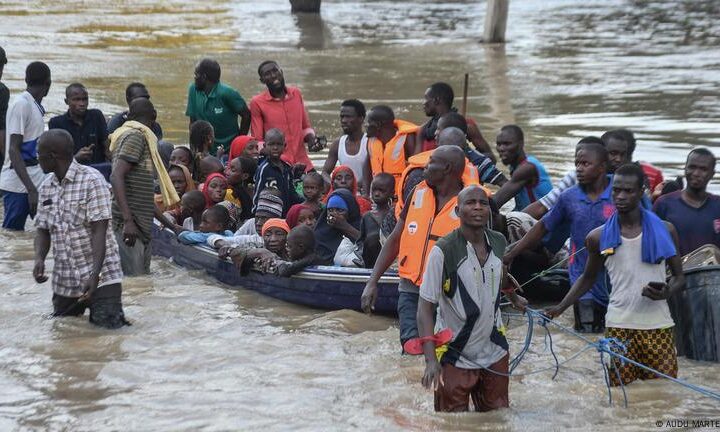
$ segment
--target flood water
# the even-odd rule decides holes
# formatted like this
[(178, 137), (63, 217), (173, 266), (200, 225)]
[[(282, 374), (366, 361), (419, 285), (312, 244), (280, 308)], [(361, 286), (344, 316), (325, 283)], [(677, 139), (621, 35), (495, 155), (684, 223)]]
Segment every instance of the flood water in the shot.
[[(10, 58), (2, 79), (14, 94), (23, 88), (23, 70), (29, 61), (44, 60), (53, 71), (53, 87), (43, 103), (51, 116), (64, 112), (64, 86), (76, 80), (88, 86), (92, 106), (111, 114), (124, 109), (124, 87), (133, 80), (147, 83), (168, 140), (187, 142), (186, 96), (195, 61), (208, 54), (217, 58), (223, 67), (222, 78), (248, 98), (262, 90), (255, 71), (260, 61), (273, 57), (283, 65), (287, 83), (301, 86), (315, 130), (331, 139), (338, 135), (337, 109), (343, 98), (358, 97), (368, 105), (389, 103), (400, 118), (423, 122), (420, 100), (427, 85), (439, 80), (450, 82), (460, 96), (463, 73), (470, 72), (469, 112), (490, 142), (502, 124), (517, 123), (525, 129), (527, 145), (557, 178), (573, 164), (569, 157), (578, 138), (618, 127), (632, 128), (639, 140), (636, 158), (661, 166), (668, 177), (680, 174), (689, 147), (702, 144), (720, 152), (720, 3), (713, 1), (512, 0), (506, 46), (479, 45), (485, 6), (482, 1), (323, 1), (322, 18), (291, 16), (286, 0), (245, 1), (131, 0), (110, 3), (97, 0), (5, 1), (0, 4), (0, 42)], [(651, 430), (659, 419), (720, 419), (719, 405), (666, 381), (645, 382), (628, 387), (629, 407), (610, 406), (596, 352), (589, 351), (564, 367), (553, 382), (550, 372), (511, 379), (511, 409), (485, 414), (439, 415), (432, 412), (432, 394), (419, 386), (424, 361), (399, 355), (396, 321), (349, 311), (323, 312), (286, 304), (248, 291), (227, 290), (203, 274), (178, 268), (165, 259), (154, 259), (152, 277), (124, 280), (126, 314), (134, 326), (113, 332), (93, 328), (83, 319), (49, 320), (51, 289), (32, 282), (32, 233), (0, 233), (0, 430), (475, 430)], [(717, 365), (680, 359), (680, 378), (720, 389)], [(529, 371), (552, 365), (540, 331), (520, 371)], [(555, 350), (563, 360), (584, 347), (575, 338), (554, 333)], [(526, 334), (523, 322), (516, 321), (509, 333), (513, 353), (519, 350)], [(720, 176), (715, 177), (712, 190), (720, 190)]]

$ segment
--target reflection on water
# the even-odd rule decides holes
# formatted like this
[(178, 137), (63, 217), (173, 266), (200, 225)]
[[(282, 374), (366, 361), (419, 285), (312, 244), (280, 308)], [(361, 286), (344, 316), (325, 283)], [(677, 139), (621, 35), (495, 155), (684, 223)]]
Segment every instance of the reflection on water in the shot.
[[(286, 0), (249, 1), (129, 0), (117, 5), (97, 0), (25, 1), (9, 0), (0, 4), (0, 33), (10, 61), (2, 78), (14, 93), (22, 89), (24, 65), (33, 60), (46, 60), (52, 68), (54, 85), (44, 104), (53, 116), (64, 111), (64, 85), (81, 80), (90, 90), (91, 104), (109, 114), (125, 109), (123, 89), (132, 80), (148, 84), (167, 136), (177, 143), (188, 140), (184, 104), (195, 61), (204, 56), (216, 56), (223, 67), (222, 78), (248, 98), (262, 90), (255, 71), (260, 61), (272, 57), (281, 62), (288, 82), (301, 86), (315, 129), (331, 138), (340, 134), (337, 110), (342, 99), (356, 96), (370, 105), (388, 102), (401, 118), (423, 122), (420, 100), (427, 85), (440, 80), (451, 83), (460, 97), (464, 72), (470, 72), (469, 112), (489, 141), (503, 123), (519, 123), (525, 130), (530, 151), (547, 161), (550, 173), (559, 177), (571, 164), (568, 155), (579, 137), (623, 126), (635, 130), (640, 140), (636, 157), (662, 166), (670, 177), (678, 174), (690, 145), (718, 146), (720, 5), (714, 1), (529, 0), (511, 3), (507, 46), (477, 45), (485, 4), (475, 0), (453, 1), (415, 0), (403, 2), (360, 0), (324, 0), (322, 16), (291, 16)], [(663, 381), (629, 386), (630, 408), (609, 407), (596, 355), (590, 351), (565, 367), (554, 382), (547, 373), (512, 379), (511, 409), (483, 415), (434, 415), (431, 394), (420, 387), (421, 359), (399, 356), (395, 321), (348, 311), (325, 313), (279, 302), (251, 292), (225, 290), (200, 272), (188, 272), (158, 258), (153, 264), (153, 277), (124, 281), (126, 313), (135, 325), (113, 333), (94, 329), (81, 319), (48, 320), (50, 287), (32, 283), (32, 236), (2, 232), (0, 236), (0, 387), (0, 430), (27, 429), (194, 430), (204, 428), (225, 430), (346, 429), (478, 430), (649, 429), (658, 418), (716, 418), (718, 406)], [(718, 388), (717, 366), (681, 359), (681, 378)], [(521, 370), (532, 370), (550, 364), (540, 333)], [(576, 340), (556, 334), (553, 341), (562, 360), (583, 347)], [(517, 353), (526, 331), (519, 321), (510, 332), (512, 350)]]

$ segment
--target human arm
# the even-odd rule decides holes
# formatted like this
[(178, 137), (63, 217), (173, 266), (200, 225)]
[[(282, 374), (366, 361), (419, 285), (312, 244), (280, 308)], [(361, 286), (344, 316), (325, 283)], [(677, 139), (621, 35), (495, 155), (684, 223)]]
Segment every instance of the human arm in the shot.
[(133, 214), (128, 204), (125, 181), (127, 176), (133, 167), (133, 164), (123, 159), (117, 159), (113, 167), (110, 179), (114, 194), (123, 219), (123, 239), (128, 246), (133, 247), (140, 233), (138, 228), (134, 220)]
[(299, 260), (295, 261), (289, 263), (285, 262), (277, 266), (277, 275), (284, 277), (289, 277), (295, 274), (300, 272), (306, 268), (314, 264), (318, 258), (314, 253), (310, 255)]
[(261, 109), (257, 101), (253, 98), (250, 104), (250, 110), (251, 132), (254, 138), (260, 141), (264, 140), (264, 122)]
[[(6, 120), (7, 112), (9, 101), (9, 91), (7, 87), (1, 84), (0, 85), (0, 160), (4, 159), (5, 153), (5, 148)], [(0, 164), (0, 170), (2, 165)]]
[(106, 235), (108, 227), (108, 219), (90, 222), (90, 241), (93, 258), (92, 271), (89, 277), (83, 283), (81, 300), (86, 301), (90, 299), (97, 288), (99, 281), (100, 275), (106, 254)]
[(528, 214), (538, 221), (541, 218), (547, 213), (548, 209), (542, 204), (540, 200), (539, 200), (532, 203), (521, 211)]
[(371, 197), (371, 184), (373, 176), (372, 176), (369, 158), (364, 162), (362, 170), (363, 176), (362, 181), (360, 185), (360, 192), (362, 196), (369, 198)]
[(341, 232), (345, 236), (349, 238), (353, 243), (358, 239), (360, 235), (360, 231), (348, 222), (345, 216), (336, 215), (332, 216), (328, 213), (327, 219), (327, 223)]
[(523, 251), (535, 249), (541, 242), (547, 231), (546, 227), (542, 221), (534, 224), (530, 230), (518, 241), (508, 249), (503, 257), (503, 263), (509, 266), (515, 258), (523, 252)]
[(537, 176), (536, 170), (533, 164), (526, 163), (519, 166), (512, 175), (509, 181), (502, 186), (492, 197), (500, 208), (507, 202), (512, 199), (528, 184), (532, 183)]
[(544, 196), (523, 209), (523, 212), (529, 214), (538, 220), (556, 205), (561, 195), (564, 191), (577, 184), (577, 175), (574, 169), (567, 172), (563, 178), (556, 182), (552, 190)]
[(189, 245), (198, 244), (205, 244), (210, 234), (201, 232), (193, 231), (182, 231), (177, 237), (179, 242), (183, 244)]
[(36, 282), (41, 283), (46, 282), (48, 278), (45, 274), (45, 260), (50, 249), (51, 241), (50, 231), (47, 229), (38, 227), (36, 230), (36, 234), (34, 242), (35, 262), (33, 272), (33, 276)]
[(469, 121), (467, 124), (467, 135), (468, 139), (478, 151), (482, 153), (492, 160), (493, 163), (496, 163), (496, 159), (494, 154), (490, 146), (481, 133), (477, 125), (474, 121)]
[(361, 306), (364, 312), (369, 313), (374, 309), (374, 304), (377, 298), (378, 282), (385, 272), (397, 257), (399, 252), (401, 235), (405, 225), (405, 221), (402, 214), (398, 220), (393, 230), (382, 247), (374, 266), (370, 277), (363, 291), (361, 299)]
[[(433, 341), (427, 341), (423, 343), (423, 352), (425, 360), (425, 370), (421, 382), (425, 388), (437, 388), (438, 384), (442, 385), (441, 366), (437, 358), (435, 350), (435, 345)], [(436, 305), (420, 297), (418, 304), (417, 317), (417, 324), (419, 336), (422, 337), (432, 336), (434, 333), (434, 319)]]
[(322, 176), (326, 183), (331, 184), (331, 174), (337, 163), (338, 159), (339, 138), (331, 143), (328, 149), (328, 155), (324, 163), (322, 171)]
[(545, 309), (545, 315), (551, 318), (561, 315), (567, 308), (573, 304), (583, 295), (591, 289), (598, 274), (601, 270), (604, 264), (604, 259), (600, 254), (599, 247), (600, 237), (602, 230), (602, 226), (590, 232), (586, 238), (586, 246), (588, 253), (588, 259), (584, 270), (582, 274), (573, 285), (568, 293), (558, 305)]
[[(642, 295), (653, 300), (664, 300), (668, 299), (678, 292), (685, 288), (685, 277), (683, 271), (681, 258), (677, 255), (666, 259), (666, 264), (670, 269), (672, 275), (668, 282), (661, 287), (657, 287), (650, 285), (644, 286)], [(677, 232), (673, 225), (669, 222), (665, 222), (674, 242), (676, 250), (679, 250), (679, 241)], [(656, 281), (660, 283), (665, 281)]]
[(159, 208), (156, 205), (154, 208), (154, 216), (163, 226), (168, 228), (173, 231), (176, 235), (182, 231), (182, 227), (174, 222)]
[(18, 177), (26, 189), (28, 194), (29, 212), (30, 216), (34, 218), (37, 210), (38, 200), (38, 192), (27, 171), (27, 168), (23, 159), (22, 158), (21, 148), (23, 140), (23, 135), (19, 134), (11, 134), (9, 143), (8, 154), (12, 166)]
[(521, 288), (513, 283), (509, 276), (509, 272), (507, 266), (503, 265), (502, 273), (501, 286), (500, 284), (501, 290), (505, 296), (511, 303), (514, 308), (522, 312), (524, 312), (528, 304), (527, 299), (517, 294), (517, 289)]
[(488, 183), (501, 187), (508, 181), (504, 174), (498, 169), (493, 161), (488, 156), (470, 148), (468, 145), (464, 149), (466, 157), (471, 163), (477, 167), (478, 171), (478, 177), (482, 183)]
[(405, 155), (406, 159), (412, 156), (421, 152), (422, 150), (422, 140), (418, 138), (417, 133), (409, 133), (406, 135), (405, 148)]

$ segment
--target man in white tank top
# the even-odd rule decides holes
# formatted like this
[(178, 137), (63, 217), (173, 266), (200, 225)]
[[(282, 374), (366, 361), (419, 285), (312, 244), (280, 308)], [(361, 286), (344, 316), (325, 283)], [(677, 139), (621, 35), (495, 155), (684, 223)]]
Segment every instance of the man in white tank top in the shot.
[(344, 135), (330, 144), (328, 156), (323, 167), (322, 174), (327, 183), (331, 184), (330, 175), (338, 162), (351, 168), (359, 186), (360, 193), (367, 198), (370, 190), (370, 183), (372, 179), (367, 143), (368, 139), (362, 130), (366, 114), (365, 106), (359, 100), (350, 99), (342, 102), (340, 112), (340, 122)]
[[(618, 338), (627, 348), (626, 357), (673, 377), (677, 376), (677, 358), (673, 334), (674, 323), (666, 300), (684, 287), (685, 281), (679, 256), (675, 252), (678, 246), (677, 234), (672, 224), (662, 221), (640, 207), (643, 190), (643, 171), (638, 165), (629, 164), (618, 168), (613, 179), (612, 196), (617, 214), (604, 225), (591, 231), (585, 239), (589, 257), (584, 272), (559, 304), (546, 310), (546, 315), (552, 318), (558, 316), (591, 288), (596, 276), (603, 265), (607, 271), (612, 285), (606, 317), (606, 337)], [(617, 370), (624, 384), (640, 379), (657, 378), (654, 374), (631, 364), (613, 360), (609, 372), (612, 385), (619, 385)], [(657, 251), (659, 234), (665, 235), (663, 228), (668, 230), (675, 247), (659, 253), (666, 258), (655, 263), (646, 263), (642, 257), (653, 255), (648, 251), (644, 251), (643, 246), (652, 249), (650, 241), (644, 246), (643, 236), (653, 235)], [(600, 247), (601, 241), (607, 239), (603, 234), (604, 230), (611, 230), (613, 222), (619, 225), (619, 244), (613, 248)], [(673, 275), (666, 284), (666, 264), (670, 269)]]

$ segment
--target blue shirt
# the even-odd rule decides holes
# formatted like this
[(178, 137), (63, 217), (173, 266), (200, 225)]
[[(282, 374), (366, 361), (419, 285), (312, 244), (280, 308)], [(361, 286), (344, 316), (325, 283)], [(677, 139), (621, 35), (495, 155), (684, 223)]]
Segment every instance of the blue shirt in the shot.
[(677, 191), (657, 198), (653, 210), (660, 218), (673, 224), (679, 236), (680, 255), (685, 255), (706, 244), (712, 244), (720, 248), (720, 196), (709, 194), (705, 202), (700, 208), (695, 208), (687, 204), (682, 198), (682, 191)]
[(510, 166), (510, 171), (511, 175), (518, 167), (526, 163), (534, 165), (538, 176), (538, 181), (534, 184), (527, 184), (515, 197), (515, 206), (514, 211), (521, 211), (533, 202), (536, 201), (544, 196), (552, 190), (552, 183), (548, 174), (542, 163), (538, 159), (531, 155), (526, 155), (525, 159), (515, 166)]
[[(587, 250), (583, 249), (585, 244), (585, 239), (592, 230), (604, 224), (615, 211), (611, 196), (612, 182), (608, 177), (608, 185), (595, 202), (591, 201), (579, 184), (564, 191), (560, 196), (556, 204), (541, 220), (548, 231), (553, 231), (566, 224), (570, 223), (570, 246), (571, 254), (569, 269), (570, 280), (572, 284), (582, 275), (588, 258)], [(580, 298), (584, 300), (591, 299), (604, 306), (608, 305), (609, 285), (604, 269), (598, 276), (591, 290)]]

